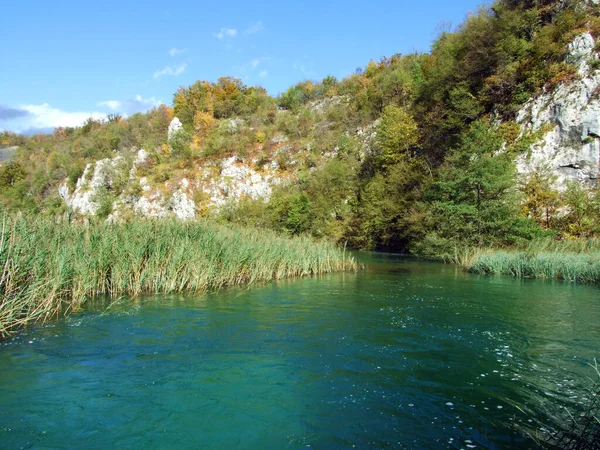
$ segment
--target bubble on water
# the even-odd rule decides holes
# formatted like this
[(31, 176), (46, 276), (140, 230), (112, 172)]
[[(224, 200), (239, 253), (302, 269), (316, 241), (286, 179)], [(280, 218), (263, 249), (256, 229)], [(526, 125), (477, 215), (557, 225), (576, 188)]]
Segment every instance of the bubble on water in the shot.
[(447, 401), (446, 406), (450, 406), (450, 407), (454, 406), (452, 402), (448, 402)]

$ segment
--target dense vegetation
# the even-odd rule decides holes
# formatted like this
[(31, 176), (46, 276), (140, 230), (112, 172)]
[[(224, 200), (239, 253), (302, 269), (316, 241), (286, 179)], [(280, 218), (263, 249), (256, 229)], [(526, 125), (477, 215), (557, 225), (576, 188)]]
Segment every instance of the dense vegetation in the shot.
[(271, 232), (258, 233), (240, 227), (220, 226), (202, 221), (187, 223), (171, 221), (139, 221), (126, 224), (109, 224), (100, 222), (86, 226), (48, 220), (29, 220), (5, 217), (0, 236), (0, 265), (3, 269), (0, 279), (0, 337), (4, 337), (15, 331), (17, 327), (35, 321), (42, 321), (61, 313), (79, 308), (86, 300), (102, 294), (136, 296), (142, 293), (164, 293), (195, 292), (232, 285), (246, 284), (282, 278), (324, 273), (343, 269), (351, 270), (356, 267), (352, 258), (347, 256), (344, 251), (327, 242), (317, 242), (307, 237), (287, 238)]
[(509, 275), (521, 278), (531, 278), (554, 279), (585, 283), (600, 283), (600, 240), (596, 239), (585, 240), (557, 241), (549, 239), (533, 240), (522, 250), (474, 249), (465, 251), (457, 256), (457, 260), (471, 272), (483, 274)]
[[(163, 183), (181, 171), (191, 172), (211, 161), (234, 155), (245, 161), (256, 161), (257, 170), (273, 160), (290, 181), (277, 187), (269, 202), (241, 199), (220, 210), (217, 220), (273, 229), (295, 235), (304, 233), (348, 243), (359, 248), (395, 247), (415, 253), (453, 258), (457, 249), (469, 246), (503, 247), (518, 246), (537, 236), (550, 235), (562, 238), (591, 237), (600, 234), (600, 198), (595, 187), (571, 184), (564, 193), (554, 189), (552, 176), (543, 170), (519, 181), (513, 161), (542, 135), (522, 133), (513, 119), (518, 108), (532, 96), (578, 77), (574, 66), (566, 60), (567, 44), (584, 31), (600, 36), (600, 8), (579, 0), (500, 0), (470, 15), (456, 31), (441, 32), (429, 53), (399, 54), (370, 63), (342, 81), (330, 76), (320, 81), (302, 81), (274, 99), (263, 88), (246, 86), (239, 80), (225, 76), (216, 82), (200, 81), (175, 93), (173, 105), (125, 118), (113, 115), (103, 122), (90, 120), (81, 128), (57, 129), (53, 135), (25, 138), (5, 133), (0, 136), (0, 145), (21, 145), (16, 159), (0, 168), (0, 202), (4, 208), (46, 215), (65, 214), (66, 208), (56, 187), (67, 178), (72, 187), (88, 162), (113, 155), (115, 150), (126, 157), (139, 147), (150, 151), (151, 157), (144, 169), (153, 183)], [(109, 214), (113, 199), (129, 188), (132, 195), (140, 195), (140, 189), (123, 182), (107, 188), (101, 215)], [(184, 124), (184, 131), (167, 144), (167, 127), (176, 114)], [(202, 215), (213, 215), (200, 192), (195, 199)]]

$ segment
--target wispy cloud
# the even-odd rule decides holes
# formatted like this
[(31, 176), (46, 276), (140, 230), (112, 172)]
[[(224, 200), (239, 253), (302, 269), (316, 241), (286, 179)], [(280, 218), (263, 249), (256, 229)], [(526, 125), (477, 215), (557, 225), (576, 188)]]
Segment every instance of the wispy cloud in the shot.
[(184, 53), (187, 52), (187, 48), (185, 49), (171, 48), (169, 51), (170, 56), (173, 57)]
[(293, 68), (300, 71), (304, 76), (312, 78), (317, 77), (317, 75), (316, 71), (312, 67), (314, 63), (313, 61), (297, 61), (293, 64)]
[(272, 59), (271, 57), (262, 57), (258, 58), (255, 58), (250, 61), (242, 66), (242, 71), (245, 71), (257, 69), (259, 66), (265, 63), (269, 63)]
[(258, 21), (252, 25), (247, 28), (243, 33), (243, 34), (247, 35), (256, 33), (262, 31), (264, 28), (262, 21)]
[(221, 28), (219, 32), (215, 33), (214, 34), (214, 35), (217, 39), (222, 40), (226, 38), (234, 38), (238, 35), (238, 31), (237, 29), (229, 28)]
[(264, 67), (266, 64), (267, 66), (272, 62), (272, 57), (258, 57), (260, 58), (255, 58), (248, 62), (242, 65), (239, 70), (241, 75), (246, 78), (250, 78), (252, 74), (258, 74), (259, 77), (263, 78), (268, 75), (268, 71)]
[(106, 107), (112, 110), (117, 110), (121, 108), (121, 102), (116, 100), (108, 100), (106, 101), (97, 102), (99, 103), (96, 105)]
[(186, 63), (182, 63), (182, 64), (175, 66), (168, 66), (166, 67), (161, 70), (156, 71), (153, 75), (153, 79), (158, 79), (165, 75), (172, 76), (177, 76), (183, 73), (186, 69), (187, 65)]

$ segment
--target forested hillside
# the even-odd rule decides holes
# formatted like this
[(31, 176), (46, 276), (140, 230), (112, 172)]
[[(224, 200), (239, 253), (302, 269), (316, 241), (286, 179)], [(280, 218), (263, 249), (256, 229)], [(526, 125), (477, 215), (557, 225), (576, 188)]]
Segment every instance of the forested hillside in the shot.
[[(599, 73), (598, 45), (582, 62), (571, 59), (573, 41), (584, 34), (594, 41), (600, 36), (600, 7), (593, 1), (501, 0), (468, 16), (458, 30), (442, 32), (428, 53), (391, 56), (372, 61), (342, 81), (330, 76), (318, 81), (303, 81), (275, 98), (259, 87), (249, 87), (229, 76), (180, 88), (174, 95), (173, 104), (130, 117), (110, 116), (104, 121), (89, 120), (80, 128), (56, 129), (53, 135), (40, 135), (27, 138), (7, 133), (0, 134), (0, 146), (20, 146), (15, 158), (0, 167), (0, 200), (4, 210), (43, 215), (69, 215), (72, 220), (92, 215), (98, 220), (130, 220), (134, 215), (161, 216), (175, 210), (174, 201), (184, 198), (190, 215), (337, 240), (359, 248), (393, 247), (426, 255), (451, 256), (458, 246), (513, 246), (545, 233), (563, 238), (597, 236), (600, 232), (600, 198), (594, 178), (557, 185), (555, 172), (543, 167), (518, 176), (515, 160), (529, 157), (534, 145), (559, 123), (533, 129), (517, 119), (524, 105), (532, 99)], [(87, 193), (93, 207), (83, 210), (71, 199), (75, 192), (80, 197)], [(169, 125), (176, 116), (184, 126), (168, 138)], [(576, 145), (597, 145), (598, 136), (591, 134)], [(161, 204), (142, 209), (140, 200)], [(110, 157), (101, 167), (94, 162)], [(248, 190), (235, 185), (247, 182)]]

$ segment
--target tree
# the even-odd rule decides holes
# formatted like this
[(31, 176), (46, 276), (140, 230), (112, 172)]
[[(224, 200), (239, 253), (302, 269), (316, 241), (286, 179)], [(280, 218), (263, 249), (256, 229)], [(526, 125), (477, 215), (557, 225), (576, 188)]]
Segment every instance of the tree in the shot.
[(438, 242), (442, 242), (446, 252), (451, 252), (455, 246), (498, 246), (514, 244), (520, 239), (528, 237), (535, 228), (530, 220), (525, 219), (519, 215), (519, 199), (516, 187), (516, 168), (509, 153), (501, 151), (502, 141), (497, 132), (486, 121), (475, 121), (462, 139), (461, 145), (452, 152), (440, 168), (437, 179), (429, 188), (426, 197), (430, 205), (430, 213), (433, 217), (429, 234)]
[(564, 203), (566, 207), (566, 213), (562, 218), (563, 226), (563, 230), (567, 235), (577, 237), (592, 236), (598, 229), (598, 203), (597, 198), (598, 194), (593, 191), (582, 186), (580, 182), (576, 181), (568, 181), (566, 190), (563, 195)]
[(16, 183), (24, 179), (26, 175), (26, 173), (22, 166), (17, 162), (11, 161), (6, 164), (1, 166), (0, 167), (0, 187), (5, 188), (9, 188), (13, 187)]
[(539, 169), (529, 174), (520, 184), (519, 189), (524, 194), (523, 211), (524, 215), (532, 218), (539, 224), (549, 229), (552, 228), (553, 223), (557, 210), (560, 206), (560, 193), (551, 187), (556, 180), (556, 176), (551, 173), (546, 169)]
[(418, 125), (406, 109), (394, 105), (390, 105), (385, 108), (382, 115), (381, 120), (377, 128), (377, 142), (380, 152), (377, 158), (378, 165), (385, 169), (399, 162), (409, 151), (409, 150), (417, 145), (419, 141)]

